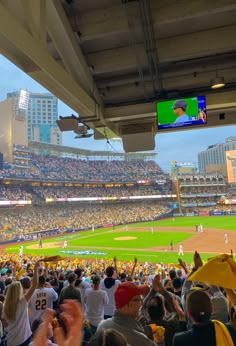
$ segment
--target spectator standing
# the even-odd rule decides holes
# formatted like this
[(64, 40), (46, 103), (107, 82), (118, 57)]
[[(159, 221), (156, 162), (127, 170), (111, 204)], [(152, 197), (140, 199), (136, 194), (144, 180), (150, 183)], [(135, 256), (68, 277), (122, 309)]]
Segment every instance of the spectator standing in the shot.
[(129, 345), (155, 346), (156, 344), (151, 340), (147, 337), (141, 324), (137, 320), (142, 303), (142, 296), (147, 294), (149, 290), (148, 285), (140, 285), (138, 286), (131, 282), (125, 282), (118, 286), (115, 292), (115, 300), (116, 310), (113, 317), (109, 319), (105, 320), (100, 323), (98, 327), (98, 331), (105, 330), (105, 331), (109, 328), (114, 329), (123, 334), (126, 338)]
[(113, 278), (113, 276), (115, 273), (114, 267), (110, 266), (106, 268), (106, 275), (107, 277), (103, 280), (101, 281), (100, 285), (100, 289), (106, 292), (108, 296), (109, 300), (108, 304), (105, 305), (104, 310), (104, 319), (106, 319), (112, 317), (114, 313), (115, 308), (115, 304), (114, 293), (116, 289), (121, 282), (120, 281)]
[[(224, 324), (216, 320), (213, 323), (211, 320), (211, 315), (213, 310), (210, 298), (206, 293), (200, 290), (192, 291), (187, 297), (186, 306), (187, 313), (192, 323), (192, 328), (186, 332), (183, 332), (175, 334), (173, 342), (173, 346), (183, 346), (188, 345), (197, 346), (199, 345), (204, 346), (227, 345), (236, 345), (236, 333), (232, 326), (228, 324)], [(220, 342), (219, 337), (223, 338)]]
[(103, 320), (104, 314), (104, 306), (109, 303), (109, 299), (107, 294), (106, 291), (99, 289), (100, 280), (100, 276), (94, 275), (91, 280), (92, 280), (92, 288), (86, 290), (85, 298), (84, 301), (86, 318), (90, 322), (93, 334), (95, 332), (99, 323)]
[(74, 272), (77, 276), (76, 283), (75, 282), (75, 287), (79, 288), (81, 295), (81, 299), (83, 307), (84, 307), (84, 300), (85, 294), (87, 289), (91, 288), (90, 283), (84, 280), (83, 279), (83, 273), (81, 268), (76, 268), (74, 271)]
[[(47, 284), (44, 276), (40, 276), (39, 279), (38, 285), (33, 294), (29, 304), (30, 312), (30, 325), (31, 323), (31, 326), (35, 319), (36, 320), (40, 320), (42, 317), (44, 313), (46, 308), (48, 308), (52, 309), (53, 307), (53, 302), (57, 301), (58, 297), (58, 295), (54, 289), (52, 287), (48, 281)], [(47, 286), (44, 285), (46, 284)]]
[(10, 284), (8, 288), (4, 305), (3, 314), (8, 326), (7, 327), (8, 334), (7, 337), (7, 344), (10, 346), (17, 346), (22, 345), (27, 346), (29, 345), (32, 333), (31, 332), (28, 314), (28, 304), (35, 290), (38, 283), (38, 272), (39, 264), (37, 261), (34, 267), (34, 273), (32, 281), (31, 286), (25, 295), (23, 295), (23, 289), (21, 283), (17, 281)]
[(80, 291), (79, 289), (75, 287), (77, 276), (75, 273), (70, 273), (68, 276), (68, 281), (69, 285), (68, 286), (63, 288), (60, 294), (59, 301), (59, 305), (63, 303), (63, 301), (69, 299), (73, 300), (77, 300), (80, 304), (81, 302), (81, 296)]

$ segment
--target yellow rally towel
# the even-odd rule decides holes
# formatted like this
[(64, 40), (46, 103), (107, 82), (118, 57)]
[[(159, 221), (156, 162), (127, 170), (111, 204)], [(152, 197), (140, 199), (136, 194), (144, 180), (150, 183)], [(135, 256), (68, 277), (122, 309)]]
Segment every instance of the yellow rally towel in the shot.
[(152, 331), (153, 337), (153, 341), (157, 343), (163, 343), (164, 341), (165, 328), (161, 326), (157, 326), (156, 324), (151, 324), (149, 325)]
[(219, 346), (234, 346), (231, 336), (226, 326), (221, 322), (217, 320), (212, 320), (212, 321), (214, 325), (216, 337), (216, 345)]
[(21, 269), (16, 275), (16, 280), (19, 280), (21, 276), (23, 276), (26, 272), (26, 270), (25, 269)]
[(209, 259), (208, 262), (196, 271), (191, 274), (188, 278), (188, 280), (193, 281), (206, 282), (212, 285), (219, 286), (224, 287), (222, 288), (236, 289), (236, 263), (228, 254), (223, 254)]

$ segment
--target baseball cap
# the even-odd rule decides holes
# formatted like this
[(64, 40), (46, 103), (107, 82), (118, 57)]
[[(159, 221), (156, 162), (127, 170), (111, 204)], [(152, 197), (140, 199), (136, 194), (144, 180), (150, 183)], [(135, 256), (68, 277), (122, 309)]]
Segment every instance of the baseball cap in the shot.
[(181, 269), (177, 269), (176, 272), (177, 275), (181, 276), (182, 274), (182, 270)]
[(207, 322), (210, 318), (212, 311), (212, 306), (210, 298), (206, 293), (200, 289), (191, 292), (187, 297), (186, 306), (187, 304), (187, 309), (196, 322), (203, 322), (201, 323)]
[(172, 108), (174, 109), (179, 108), (183, 108), (181, 109), (186, 110), (187, 106), (187, 103), (183, 100), (176, 100), (173, 105)]
[(149, 286), (147, 285), (135, 285), (134, 283), (130, 282), (124, 282), (119, 285), (116, 290), (114, 294), (116, 307), (117, 309), (121, 308), (126, 305), (131, 301), (133, 297), (140, 295), (147, 295), (149, 291)]
[(4, 274), (9, 270), (7, 268), (3, 268), (2, 270), (1, 268), (0, 274)]

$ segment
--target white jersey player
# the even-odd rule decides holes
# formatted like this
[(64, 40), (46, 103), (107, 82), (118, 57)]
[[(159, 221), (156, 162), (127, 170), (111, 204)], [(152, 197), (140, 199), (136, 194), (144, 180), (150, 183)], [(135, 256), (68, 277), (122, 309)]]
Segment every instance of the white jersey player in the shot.
[(32, 325), (33, 321), (37, 319), (41, 319), (41, 318), (44, 314), (45, 310), (48, 308), (52, 309), (53, 307), (53, 302), (57, 300), (58, 299), (58, 295), (55, 290), (51, 287), (45, 287), (45, 279), (42, 275), (39, 278), (39, 283), (38, 288), (36, 288), (30, 300), (29, 306), (30, 310), (30, 324)]
[(182, 244), (179, 245), (179, 250), (178, 255), (184, 255), (183, 248)]
[(65, 239), (63, 246), (63, 248), (67, 248), (68, 244), (68, 243)]
[(228, 236), (226, 232), (224, 235), (224, 243), (227, 244), (228, 244)]
[(23, 246), (21, 245), (19, 249), (19, 257), (23, 257)]

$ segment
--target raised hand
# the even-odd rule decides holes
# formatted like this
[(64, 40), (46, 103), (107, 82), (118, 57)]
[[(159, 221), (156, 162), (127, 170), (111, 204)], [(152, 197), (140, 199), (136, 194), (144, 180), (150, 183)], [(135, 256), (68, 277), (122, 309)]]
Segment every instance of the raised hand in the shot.
[(196, 270), (200, 268), (202, 265), (203, 267), (203, 263), (201, 259), (200, 255), (196, 250), (193, 257), (195, 268)]
[(83, 314), (81, 306), (77, 302), (73, 300), (66, 300), (60, 307), (63, 312), (61, 313), (60, 317), (63, 321), (65, 325), (66, 329), (66, 335), (64, 335), (62, 328), (55, 328), (55, 343), (59, 346), (79, 346), (82, 344), (83, 334)]
[(52, 322), (54, 315), (54, 311), (50, 309), (46, 309), (43, 319), (43, 322), (39, 327), (33, 339), (32, 346), (48, 346), (48, 331), (49, 327)]
[(188, 269), (186, 263), (180, 258), (179, 257), (178, 261), (180, 265), (184, 270), (186, 274), (188, 273)]
[(155, 275), (155, 276), (152, 283), (152, 288), (157, 292), (162, 292), (164, 289), (163, 284), (162, 286), (160, 275), (159, 274)]

